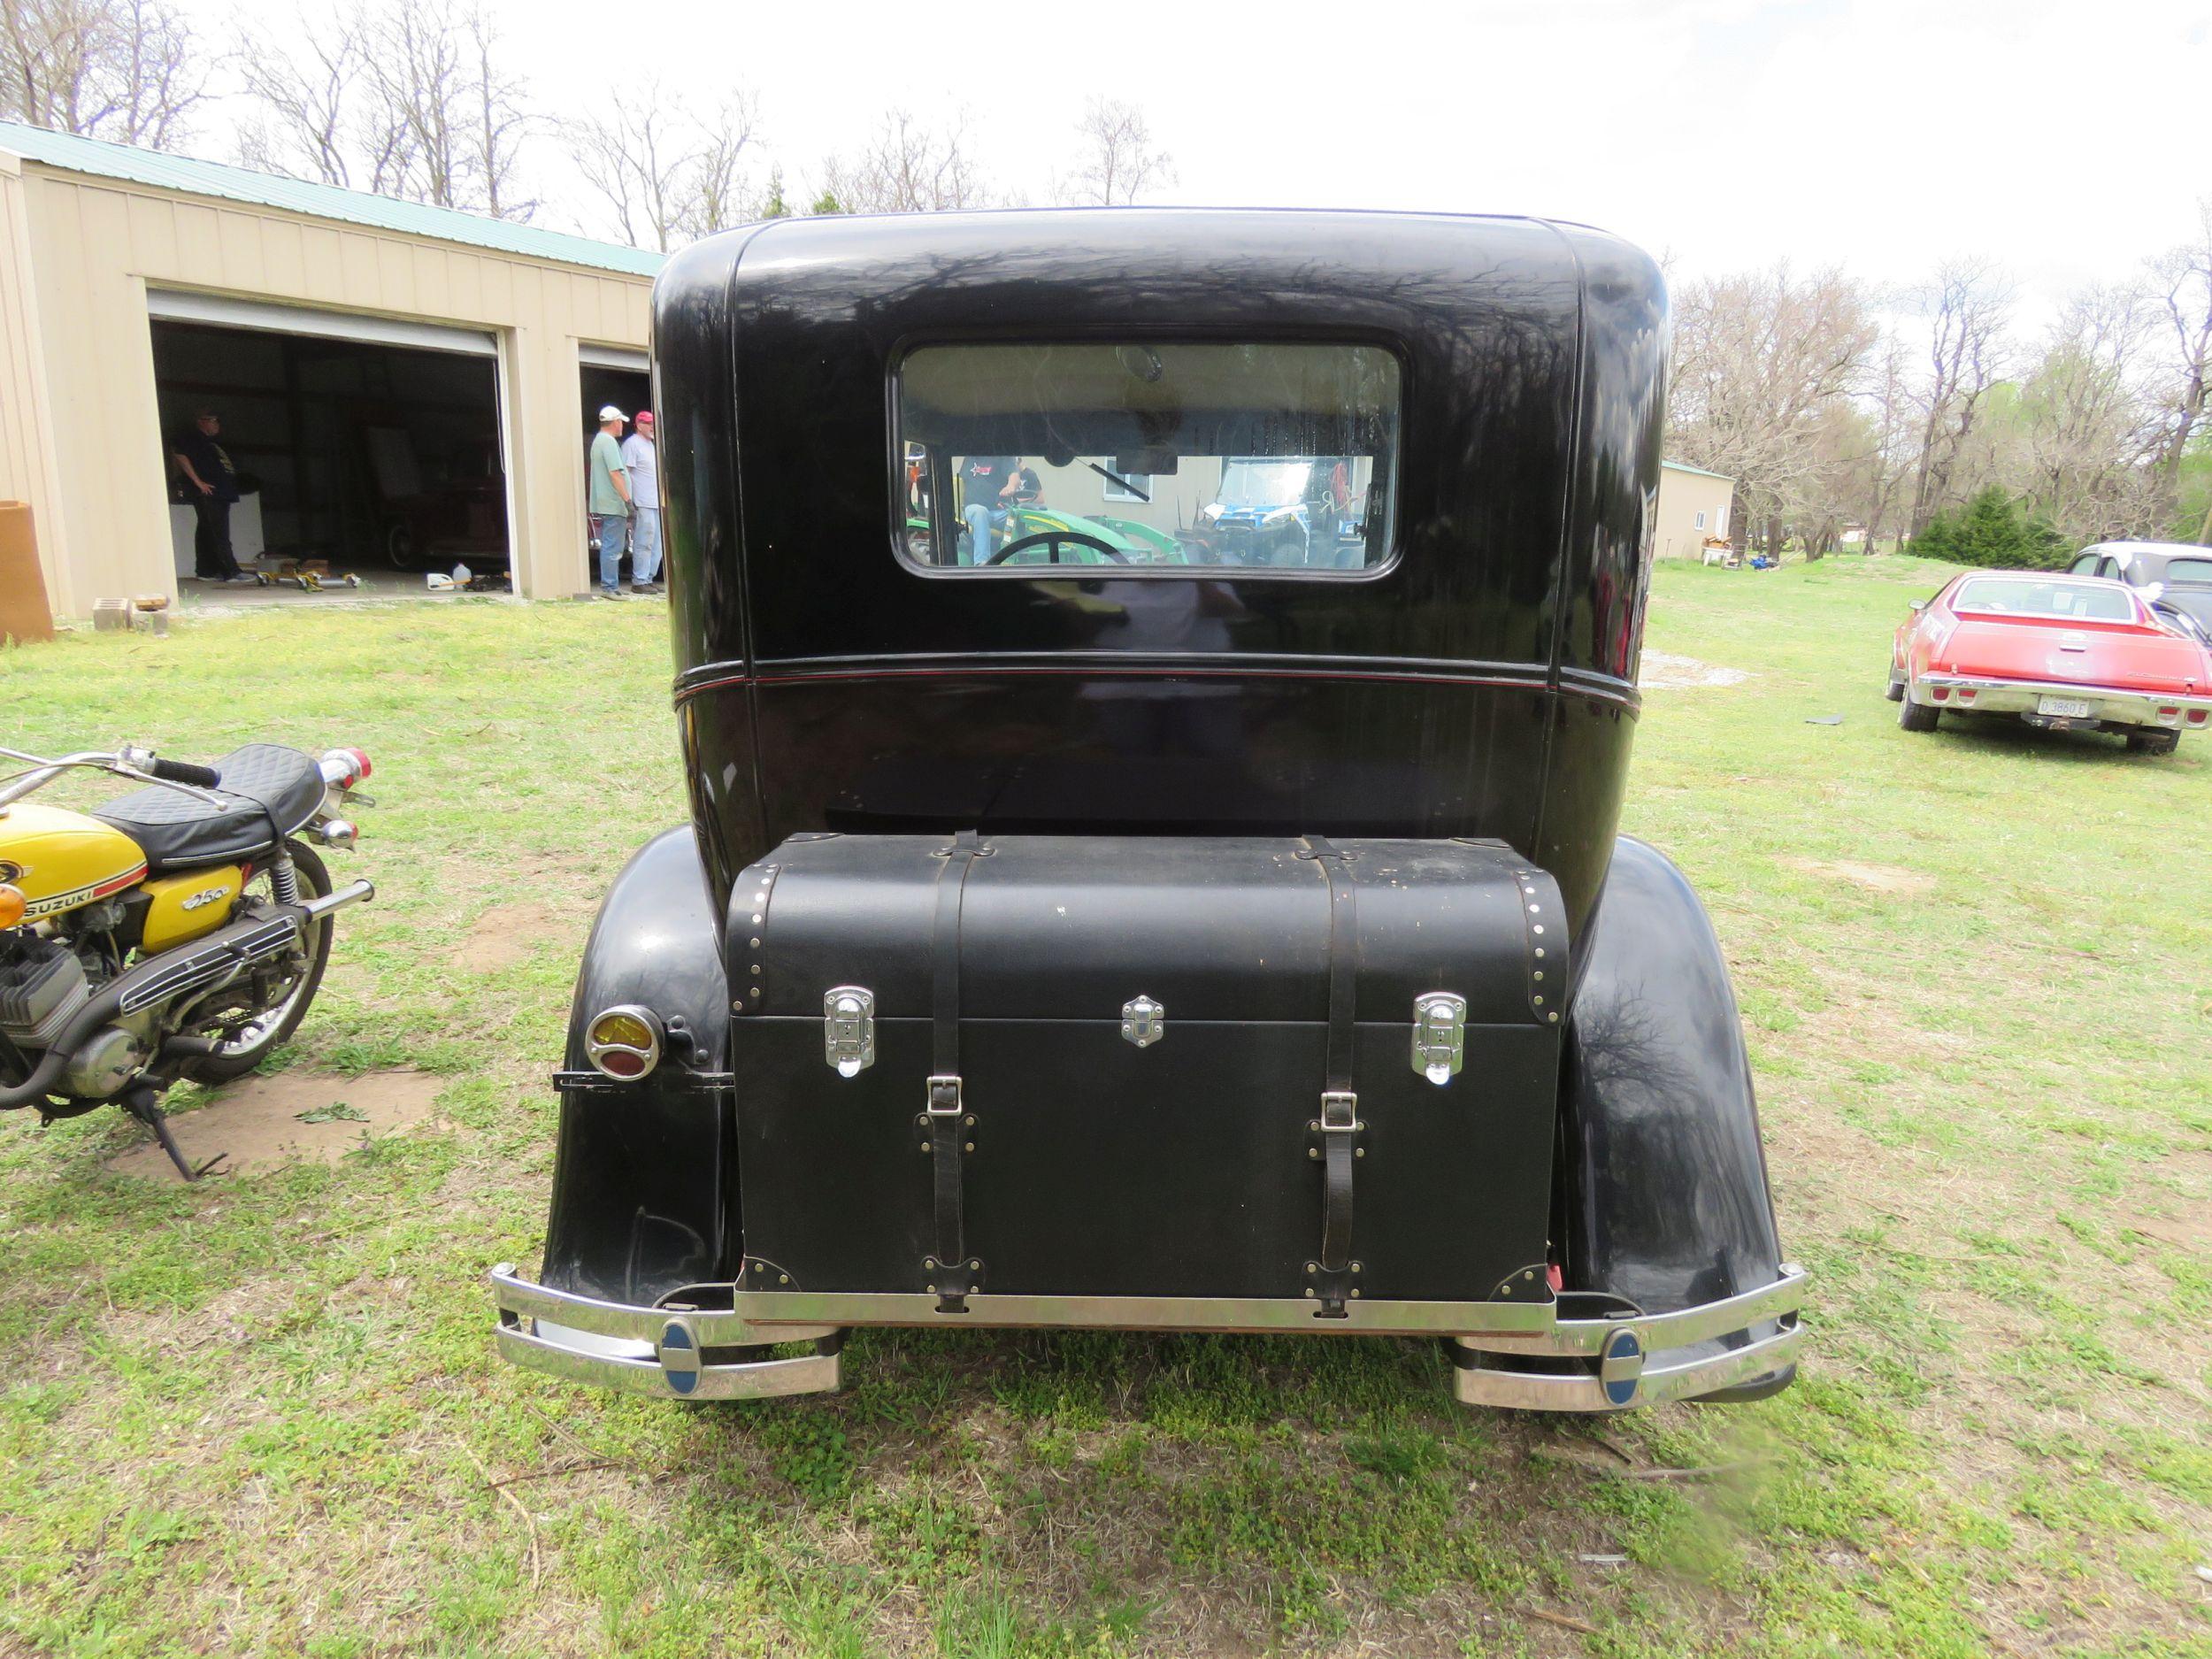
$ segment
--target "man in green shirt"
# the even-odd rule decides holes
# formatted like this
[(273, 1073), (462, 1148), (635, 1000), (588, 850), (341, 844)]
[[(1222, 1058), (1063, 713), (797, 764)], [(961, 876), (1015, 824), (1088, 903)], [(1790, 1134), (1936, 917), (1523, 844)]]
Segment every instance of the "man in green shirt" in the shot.
[(620, 599), (620, 561), (626, 548), (632, 508), (632, 494), (618, 441), (627, 417), (611, 403), (599, 411), (599, 430), (591, 442), (588, 462), (589, 484), (588, 503), (592, 533), (599, 543), (599, 597), (611, 600)]

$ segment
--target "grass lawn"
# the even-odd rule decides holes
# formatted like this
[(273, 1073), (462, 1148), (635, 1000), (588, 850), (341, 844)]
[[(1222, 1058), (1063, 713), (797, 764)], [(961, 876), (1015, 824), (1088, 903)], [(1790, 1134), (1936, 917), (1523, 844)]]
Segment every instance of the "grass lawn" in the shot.
[(39, 1130), (25, 1113), (0, 1118), (0, 1654), (920, 1654), (2142, 1655), (2212, 1653), (2212, 739), (2165, 760), (2125, 756), (2114, 738), (1899, 730), (1880, 695), (1890, 626), (1942, 573), (1914, 560), (1832, 559), (1770, 574), (1666, 568), (1651, 606), (1651, 646), (1749, 672), (1744, 684), (1648, 695), (1624, 826), (1669, 849), (1704, 893), (1732, 961), (1759, 1079), (1785, 1243), (1814, 1271), (1815, 1346), (1793, 1390), (1741, 1409), (1667, 1408), (1603, 1422), (1483, 1415), (1454, 1406), (1436, 1348), (1416, 1342), (878, 1333), (853, 1340), (841, 1396), (711, 1409), (621, 1399), (536, 1380), (491, 1359), (485, 1266), (537, 1258), (554, 1144), (550, 1092), (571, 979), (598, 895), (633, 847), (682, 814), (660, 607), (453, 603), (180, 623), (169, 640), (84, 634), (0, 657), (0, 732), (50, 751), (135, 736), (191, 757), (250, 738), (365, 745), (378, 762), (364, 844), (332, 867), (377, 878), (380, 899), (345, 915), (328, 983), (291, 1059), (342, 1100), (352, 1075), (403, 1065), (436, 1075), (437, 1121), (343, 1158), (179, 1189), (104, 1167), (145, 1133), (112, 1111)]

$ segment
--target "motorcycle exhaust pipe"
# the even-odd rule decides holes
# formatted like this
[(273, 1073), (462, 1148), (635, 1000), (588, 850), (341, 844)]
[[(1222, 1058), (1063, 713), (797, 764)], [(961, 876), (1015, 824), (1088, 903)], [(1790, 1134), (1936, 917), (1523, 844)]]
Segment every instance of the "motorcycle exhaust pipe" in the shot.
[(374, 883), (363, 877), (326, 895), (303, 901), (299, 907), (309, 919), (317, 919), (355, 903), (367, 901), (375, 897)]
[(94, 994), (54, 1038), (27, 1077), (19, 1084), (0, 1087), (0, 1110), (17, 1109), (41, 1101), (52, 1091), (74, 1053), (93, 1033), (119, 1016), (181, 995), (235, 974), (253, 961), (285, 947), (305, 923), (373, 896), (373, 883), (362, 878), (328, 894), (297, 905), (297, 914), (235, 922), (216, 931), (174, 962), (159, 958), (123, 973)]

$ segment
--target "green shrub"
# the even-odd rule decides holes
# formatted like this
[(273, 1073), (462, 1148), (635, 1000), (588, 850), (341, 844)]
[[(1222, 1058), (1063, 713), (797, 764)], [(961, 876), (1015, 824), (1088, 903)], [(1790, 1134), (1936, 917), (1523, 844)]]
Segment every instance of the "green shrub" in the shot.
[(1938, 512), (1909, 548), (1914, 555), (1985, 568), (2060, 569), (2073, 551), (2070, 544), (2044, 520), (2026, 514), (2000, 487), (1992, 484), (1960, 508)]

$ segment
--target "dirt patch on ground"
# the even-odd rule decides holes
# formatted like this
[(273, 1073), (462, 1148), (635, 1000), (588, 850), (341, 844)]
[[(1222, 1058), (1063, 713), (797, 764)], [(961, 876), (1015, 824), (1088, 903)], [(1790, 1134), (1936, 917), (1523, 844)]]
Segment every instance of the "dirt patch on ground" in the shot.
[(1746, 671), (1707, 663), (1696, 658), (1647, 649), (1640, 657), (1639, 686), (1646, 690), (1732, 687), (1743, 683), (1750, 677)]
[(557, 927), (557, 918), (546, 908), (528, 902), (494, 905), (480, 916), (451, 957), (454, 966), (473, 972), (493, 972), (512, 966), (526, 959), (536, 944), (554, 935)]
[[(430, 1120), (442, 1081), (429, 1072), (399, 1070), (346, 1078), (324, 1073), (297, 1072), (245, 1079), (227, 1087), (209, 1106), (171, 1118), (171, 1127), (186, 1157), (196, 1168), (223, 1154), (222, 1173), (252, 1174), (309, 1158), (333, 1164), (369, 1140), (406, 1132)], [(157, 1143), (150, 1140), (108, 1161), (107, 1168), (118, 1174), (158, 1181), (177, 1181), (179, 1175)]]
[(1917, 896), (1933, 893), (1938, 884), (1933, 877), (1900, 867), (1847, 861), (1824, 861), (1792, 857), (1782, 860), (1791, 867), (1809, 873), (1847, 881), (1871, 891), (1895, 895)]

